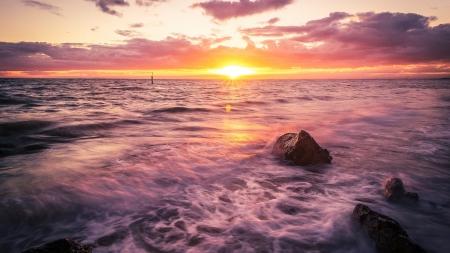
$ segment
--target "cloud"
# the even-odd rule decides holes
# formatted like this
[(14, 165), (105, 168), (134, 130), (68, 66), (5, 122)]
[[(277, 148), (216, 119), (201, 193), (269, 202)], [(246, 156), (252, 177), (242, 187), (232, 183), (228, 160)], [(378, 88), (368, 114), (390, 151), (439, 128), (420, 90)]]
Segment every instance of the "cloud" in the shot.
[[(347, 68), (369, 68), (382, 67), (387, 70), (391, 66), (423, 66), (418, 71), (428, 69), (429, 73), (435, 71), (449, 73), (450, 63), (450, 24), (442, 24), (432, 27), (428, 23), (436, 18), (409, 13), (370, 13), (352, 15), (345, 13), (333, 13), (325, 18), (311, 21), (301, 26), (269, 26), (261, 28), (241, 29), (248, 47), (242, 48), (220, 46), (220, 42), (227, 41), (231, 37), (211, 38), (203, 36), (197, 37), (190, 37), (178, 34), (163, 40), (151, 40), (140, 38), (132, 38), (121, 44), (104, 45), (90, 44), (58, 44), (27, 42), (13, 43), (0, 41), (0, 71), (100, 70), (155, 69), (207, 69), (229, 63), (234, 64), (238, 61), (254, 67), (266, 67), (283, 69), (302, 68), (334, 69)], [(268, 39), (259, 44), (255, 42), (255, 34), (264, 36), (278, 32), (284, 37)], [(124, 36), (133, 36), (133, 30), (117, 30)]]
[(354, 16), (348, 13), (340, 12), (329, 13), (329, 17), (317, 20), (313, 20), (306, 23), (306, 25), (300, 26), (269, 26), (253, 28), (240, 29), (240, 32), (246, 35), (251, 36), (282, 36), (288, 34), (292, 34), (313, 33), (317, 33), (332, 32), (336, 30), (336, 27), (340, 25), (339, 21)]
[(129, 3), (124, 0), (87, 0), (85, 1), (95, 2), (97, 7), (98, 6), (101, 10), (102, 12), (113, 15), (120, 16), (118, 17), (122, 16), (122, 14), (110, 8), (110, 6), (129, 6)]
[(130, 24), (129, 27), (132, 28), (139, 28), (144, 27), (144, 24), (142, 23), (132, 23), (134, 24)]
[(95, 32), (96, 31), (100, 28), (98, 26), (94, 26), (96, 27), (91, 28), (91, 31)]
[(156, 3), (165, 2), (167, 2), (167, 0), (136, 0), (136, 4), (143, 6), (148, 6), (152, 5)]
[(39, 8), (39, 9), (48, 11), (56, 15), (61, 16), (63, 15), (60, 13), (62, 9), (56, 6), (42, 2), (30, 0), (22, 0), (22, 1), (25, 5), (34, 7)]
[(187, 37), (182, 38), (168, 37), (160, 41), (155, 41), (139, 38), (133, 38), (127, 41), (126, 44), (110, 45), (104, 45), (73, 43), (66, 43), (57, 45), (48, 43), (38, 42), (22, 42), (16, 43), (0, 42), (0, 71), (54, 71), (77, 70), (110, 70), (133, 69), (144, 69), (149, 68), (160, 69), (185, 68), (210, 67), (211, 59), (209, 53), (211, 45), (230, 38), (219, 38), (209, 39), (200, 37), (194, 38), (192, 41)]
[(279, 21), (281, 20), (277, 17), (276, 17), (274, 18), (273, 18), (267, 21), (268, 24), (272, 25), (278, 22)]
[(306, 57), (310, 59), (309, 64), (319, 66), (370, 66), (386, 64), (406, 64), (433, 61), (450, 62), (450, 48), (448, 44), (450, 40), (450, 24), (443, 24), (433, 27), (429, 26), (430, 21), (435, 21), (436, 17), (428, 17), (411, 13), (361, 13), (354, 15), (338, 12), (340, 13), (332, 13), (326, 18), (311, 21), (302, 26), (268, 26), (260, 28), (249, 28), (240, 30), (245, 36), (290, 36), (279, 39), (271, 39), (264, 42), (265, 46), (274, 50), (286, 51), (300, 58)]
[[(122, 13), (115, 11), (117, 10), (111, 9), (111, 6), (129, 6), (130, 4), (125, 0), (86, 0), (84, 1), (95, 2), (97, 7), (99, 7), (102, 12), (120, 17), (122, 16)], [(150, 6), (156, 3), (168, 2), (167, 1), (169, 0), (136, 0), (135, 3), (140, 6)]]
[(232, 37), (226, 36), (227, 37), (209, 38), (205, 36), (199, 36), (193, 37), (175, 33), (175, 34), (172, 35), (175, 36), (179, 39), (183, 39), (200, 46), (203, 48), (210, 48), (212, 45), (220, 43), (232, 39)]
[(115, 30), (116, 33), (122, 36), (134, 38), (132, 37), (138, 37), (142, 36), (142, 34), (138, 32), (131, 30), (117, 30), (119, 29)]
[(152, 27), (159, 27), (164, 25), (164, 23), (160, 21), (157, 21), (149, 23)]
[(294, 0), (257, 0), (253, 1), (247, 0), (239, 0), (239, 2), (226, 1), (216, 0), (209, 0), (211, 1), (195, 3), (189, 7), (194, 8), (202, 8), (205, 12), (205, 14), (211, 16), (220, 21), (228, 20), (228, 19), (252, 15), (265, 12), (279, 9), (284, 7), (294, 2)]

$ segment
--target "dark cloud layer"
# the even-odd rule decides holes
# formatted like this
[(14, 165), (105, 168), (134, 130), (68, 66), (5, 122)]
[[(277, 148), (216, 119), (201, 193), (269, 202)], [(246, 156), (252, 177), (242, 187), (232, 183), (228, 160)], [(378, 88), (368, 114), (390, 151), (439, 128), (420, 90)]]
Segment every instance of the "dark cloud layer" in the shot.
[[(132, 69), (147, 69), (182, 68), (187, 69), (208, 68), (237, 59), (255, 67), (290, 68), (294, 67), (305, 68), (350, 68), (421, 64), (429, 66), (434, 65), (448, 72), (450, 64), (450, 24), (446, 24), (430, 27), (429, 22), (435, 18), (409, 13), (363, 13), (355, 15), (344, 13), (332, 13), (327, 18), (311, 21), (302, 26), (268, 26), (260, 28), (241, 29), (247, 44), (247, 48), (235, 48), (222, 46), (212, 47), (213, 45), (229, 39), (229, 37), (219, 38), (177, 36), (158, 41), (133, 38), (120, 45), (66, 44), (57, 45), (46, 43), (23, 42), (14, 43), (0, 42), (0, 71), (71, 70), (107, 69), (111, 70)], [(271, 36), (275, 34), (284, 35), (279, 38), (271, 38), (262, 42), (262, 46), (254, 43), (254, 35)]]
[(44, 10), (48, 11), (56, 15), (61, 16), (61, 8), (42, 2), (31, 0), (22, 0), (22, 1), (25, 5), (35, 7)]
[(294, 0), (257, 0), (253, 1), (247, 0), (239, 0), (239, 2), (226, 1), (216, 0), (211, 0), (206, 2), (201, 2), (191, 5), (192, 8), (202, 8), (205, 12), (205, 14), (213, 17), (216, 19), (221, 21), (229, 19), (234, 18), (252, 15), (282, 8), (294, 2)]

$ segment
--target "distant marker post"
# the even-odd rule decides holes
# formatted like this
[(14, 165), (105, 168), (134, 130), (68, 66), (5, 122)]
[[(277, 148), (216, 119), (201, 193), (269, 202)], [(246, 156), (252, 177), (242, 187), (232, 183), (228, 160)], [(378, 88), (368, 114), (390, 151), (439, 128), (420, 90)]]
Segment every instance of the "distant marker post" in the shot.
[(151, 84), (153, 84), (153, 71), (152, 73), (151, 80)]

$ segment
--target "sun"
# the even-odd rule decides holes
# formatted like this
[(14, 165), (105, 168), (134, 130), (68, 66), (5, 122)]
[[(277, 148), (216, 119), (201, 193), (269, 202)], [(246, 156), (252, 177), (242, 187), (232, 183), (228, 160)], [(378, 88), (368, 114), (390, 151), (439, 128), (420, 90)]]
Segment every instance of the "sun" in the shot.
[(219, 69), (215, 70), (211, 70), (211, 72), (218, 74), (229, 76), (230, 78), (234, 79), (240, 76), (245, 75), (253, 74), (254, 72), (252, 69), (238, 66), (232, 65), (233, 66), (229, 66)]

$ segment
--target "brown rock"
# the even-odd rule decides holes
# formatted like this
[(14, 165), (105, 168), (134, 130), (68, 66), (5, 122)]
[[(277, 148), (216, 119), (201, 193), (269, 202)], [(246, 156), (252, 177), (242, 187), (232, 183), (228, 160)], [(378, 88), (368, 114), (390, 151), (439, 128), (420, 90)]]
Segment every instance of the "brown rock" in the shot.
[(388, 216), (372, 211), (368, 206), (361, 204), (357, 204), (353, 210), (352, 217), (365, 227), (370, 237), (374, 240), (377, 247), (382, 253), (426, 253), (426, 251), (419, 245), (411, 241), (405, 230), (403, 230), (398, 222)]
[(416, 200), (420, 199), (417, 193), (406, 192), (402, 180), (399, 178), (391, 178), (386, 182), (385, 189), (385, 197), (390, 201), (397, 201), (401, 199), (406, 197), (407, 198)]
[(92, 246), (86, 246), (82, 245), (71, 239), (67, 238), (63, 238), (43, 245), (44, 246), (38, 247), (30, 248), (22, 252), (23, 253), (92, 253)]
[(294, 165), (298, 165), (303, 166), (316, 164), (323, 163), (331, 163), (332, 158), (329, 153), (327, 149), (324, 149), (319, 146), (311, 135), (302, 129), (298, 134), (293, 133), (289, 133), (285, 134), (278, 138), (273, 148), (272, 153), (281, 157), (285, 160), (292, 161)]

